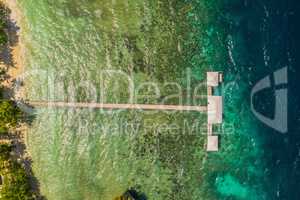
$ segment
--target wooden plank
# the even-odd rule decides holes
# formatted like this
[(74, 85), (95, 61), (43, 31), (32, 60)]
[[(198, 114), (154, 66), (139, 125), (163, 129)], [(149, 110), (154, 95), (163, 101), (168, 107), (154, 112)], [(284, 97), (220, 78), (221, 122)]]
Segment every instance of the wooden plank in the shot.
[(177, 105), (161, 105), (141, 104), (112, 104), (92, 103), (72, 102), (56, 102), (30, 101), (29, 104), (36, 107), (51, 107), (72, 108), (88, 108), (109, 109), (126, 109), (147, 110), (165, 110), (186, 111), (193, 111), (206, 112), (208, 107), (204, 106), (197, 106)]

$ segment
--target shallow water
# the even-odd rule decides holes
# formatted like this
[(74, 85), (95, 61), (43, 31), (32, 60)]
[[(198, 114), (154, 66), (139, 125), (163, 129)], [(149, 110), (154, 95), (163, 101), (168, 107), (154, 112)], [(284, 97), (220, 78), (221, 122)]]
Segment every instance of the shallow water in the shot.
[[(29, 150), (32, 154), (34, 171), (40, 183), (42, 193), (49, 199), (97, 199), (110, 200), (132, 187), (143, 193), (150, 199), (205, 199), (298, 199), (293, 190), (288, 190), (279, 172), (284, 169), (288, 170), (290, 163), (295, 161), (292, 155), (285, 165), (278, 161), (284, 158), (277, 150), (283, 141), (294, 141), (290, 135), (282, 136), (265, 127), (255, 118), (250, 109), (250, 93), (253, 86), (258, 80), (284, 66), (294, 70), (290, 62), (290, 51), (285, 48), (286, 29), (281, 22), (290, 11), (290, 5), (273, 3), (241, 1), (145, 1), (133, 0), (127, 1), (79, 0), (75, 2), (67, 1), (38, 1), (28, 0), (19, 2), (26, 19), (24, 31), (27, 50), (26, 71), (38, 70), (38, 74), (30, 76), (25, 82), (29, 100), (82, 101), (100, 101), (103, 93), (107, 102), (127, 102), (130, 95), (128, 84), (128, 77), (138, 86), (145, 82), (156, 82), (161, 92), (161, 97), (177, 92), (175, 85), (164, 86), (165, 82), (175, 82), (182, 85), (184, 93), (188, 92), (188, 77), (191, 73), (191, 88), (203, 81), (206, 70), (222, 70), (225, 75), (225, 83), (222, 91), (225, 102), (224, 117), (225, 121), (218, 131), (221, 135), (221, 148), (219, 152), (207, 154), (204, 150), (205, 128), (189, 129), (189, 134), (185, 134), (187, 122), (190, 128), (196, 122), (205, 126), (205, 115), (198, 113), (152, 113), (133, 111), (105, 113), (93, 110), (42, 109), (38, 110), (28, 138)], [(157, 103), (157, 99), (148, 96), (140, 98), (137, 103)], [(176, 104), (181, 102), (178, 98), (169, 98), (166, 103)], [(189, 96), (184, 95), (183, 104), (190, 104), (191, 100)], [(122, 70), (121, 74), (102, 70)], [(279, 55), (286, 55), (286, 59), (278, 61)], [(143, 89), (149, 96), (154, 94)], [(296, 185), (297, 180), (287, 184)], [(298, 169), (296, 164), (294, 174)]]

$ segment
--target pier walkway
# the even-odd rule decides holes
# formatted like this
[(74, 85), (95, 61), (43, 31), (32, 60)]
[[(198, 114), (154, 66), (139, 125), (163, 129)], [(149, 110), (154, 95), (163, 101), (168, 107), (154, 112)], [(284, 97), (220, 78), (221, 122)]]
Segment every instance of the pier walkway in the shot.
[(218, 72), (207, 72), (207, 106), (199, 106), (177, 105), (165, 105), (143, 104), (129, 104), (97, 103), (75, 102), (58, 102), (36, 101), (32, 101), (28, 102), (30, 106), (39, 107), (46, 107), (69, 108), (80, 108), (103, 109), (123, 109), (146, 110), (159, 110), (166, 111), (164, 110), (184, 111), (188, 111), (207, 112), (207, 136), (206, 151), (218, 151), (219, 145), (218, 136), (213, 135), (213, 124), (221, 124), (223, 119), (223, 101), (222, 96), (213, 96), (214, 88), (219, 86), (219, 84), (223, 81), (223, 77), (222, 73)]
[(52, 102), (34, 101), (30, 101), (29, 104), (35, 107), (59, 107), (80, 108), (85, 108), (106, 109), (121, 109), (150, 110), (165, 110), (186, 111), (191, 111), (206, 112), (208, 107), (204, 106), (196, 106), (176, 105), (164, 105), (144, 104), (116, 104), (96, 103), (81, 103), (75, 102), (77, 103), (69, 102)]

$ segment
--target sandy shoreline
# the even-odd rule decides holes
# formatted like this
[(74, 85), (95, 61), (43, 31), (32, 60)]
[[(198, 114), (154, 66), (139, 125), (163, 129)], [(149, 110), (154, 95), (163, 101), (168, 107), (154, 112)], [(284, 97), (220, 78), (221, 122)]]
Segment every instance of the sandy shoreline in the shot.
[[(12, 60), (14, 65), (12, 66), (6, 66), (2, 63), (7, 70), (8, 79), (2, 85), (12, 91), (9, 95), (8, 93), (8, 98), (13, 99), (17, 99), (22, 98), (24, 94), (24, 90), (23, 89), (17, 90), (19, 91), (14, 91), (14, 85), (15, 81), (19, 76), (23, 74), (25, 70), (24, 67), (25, 50), (24, 46), (22, 42), (22, 19), (23, 17), (21, 12), (18, 6), (17, 0), (2, 0), (2, 1), (10, 10), (11, 11), (10, 16), (10, 20), (17, 25), (18, 29), (17, 32), (18, 40), (16, 45), (12, 47)], [(26, 125), (22, 125), (15, 131), (22, 134), (17, 134), (20, 136), (24, 143), (26, 143), (26, 129), (27, 129)]]
[[(8, 66), (2, 63), (0, 67), (3, 67), (7, 70), (6, 73), (8, 76), (7, 80), (1, 85), (9, 89), (5, 97), (14, 100), (23, 99), (25, 93), (24, 87), (17, 90), (19, 91), (14, 90), (15, 80), (25, 72), (25, 61), (24, 63), (25, 55), (25, 47), (23, 41), (22, 31), (24, 27), (22, 26), (23, 22), (23, 16), (18, 5), (17, 0), (1, 0), (10, 10), (10, 21), (19, 28), (16, 30), (17, 38), (17, 43), (13, 46), (11, 50), (13, 66)], [(20, 161), (23, 165), (27, 175), (28, 175), (31, 187), (33, 193), (40, 197), (40, 193), (38, 184), (36, 179), (33, 174), (31, 165), (32, 161), (30, 154), (27, 150), (28, 145), (27, 141), (28, 125), (23, 123), (15, 129), (10, 131), (14, 134), (8, 136), (8, 140), (14, 145), (14, 152), (16, 159)], [(1, 140), (6, 138), (0, 138)], [(41, 197), (37, 199), (42, 199)]]
[[(22, 74), (24, 73), (24, 66), (25, 50), (24, 46), (22, 42), (22, 14), (19, 8), (16, 0), (3, 0), (2, 2), (7, 5), (7, 7), (11, 10), (10, 17), (11, 21), (16, 24), (19, 28), (19, 30), (17, 30), (18, 41), (16, 45), (12, 48), (12, 59), (14, 64), (13, 68), (12, 66), (7, 67), (7, 74), (9, 77), (8, 79), (3, 85), (8, 88), (13, 89), (14, 85), (14, 81)], [(18, 92), (16, 91), (15, 90), (13, 96), (9, 96), (9, 97), (14, 99), (21, 98), (24, 96), (24, 91), (20, 90)]]

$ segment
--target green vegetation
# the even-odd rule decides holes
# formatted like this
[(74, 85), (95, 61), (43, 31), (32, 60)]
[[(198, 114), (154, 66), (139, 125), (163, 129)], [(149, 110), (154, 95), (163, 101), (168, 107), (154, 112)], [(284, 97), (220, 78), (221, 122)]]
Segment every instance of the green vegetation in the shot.
[[(0, 173), (1, 177), (0, 194), (0, 200), (31, 200), (36, 199), (33, 192), (32, 193), (31, 188), (28, 175), (27, 175), (23, 165), (19, 162), (13, 152), (13, 146), (9, 144), (12, 140), (3, 140), (1, 137), (0, 142)], [(2, 87), (3, 83), (7, 78), (7, 69), (1, 66), (0, 71), (0, 137), (4, 134), (10, 136), (14, 133), (10, 133), (10, 131), (17, 127), (22, 121), (23, 114), (17, 106), (15, 102), (9, 99), (5, 99), (3, 94), (5, 89)], [(7, 34), (9, 10), (1, 1), (0, 3), (0, 49), (1, 51), (9, 45), (8, 40), (8, 32)], [(1, 60), (1, 62), (5, 63), (5, 61)]]
[(0, 3), (0, 46), (2, 46), (6, 44), (7, 44), (8, 40), (8, 36), (5, 30), (6, 30), (7, 24), (7, 17), (9, 13), (9, 11), (5, 5), (1, 2)]
[[(0, 85), (0, 134), (7, 134), (9, 129), (12, 128), (16, 127), (22, 116), (22, 112), (20, 110), (13, 101), (9, 100), (4, 100), (3, 97), (3, 90), (4, 90)], [(8, 40), (8, 36), (5, 30), (7, 29), (8, 23), (8, 17), (10, 12), (8, 8), (1, 2), (0, 3), (0, 47), (2, 47), (7, 44)], [(2, 83), (7, 78), (6, 73), (6, 69), (2, 68), (0, 68), (0, 83)]]
[[(3, 179), (2, 187), (0, 187), (0, 200), (27, 200), (34, 199), (31, 191), (27, 176), (24, 169), (21, 164), (16, 161), (12, 158), (11, 153), (13, 149), (11, 145), (1, 143), (7, 143), (7, 141), (0, 141), (0, 174)], [(9, 134), (9, 130), (14, 128), (21, 122), (23, 114), (22, 114), (21, 110), (17, 107), (15, 102), (7, 99), (3, 99), (3, 92), (1, 87), (0, 89), (0, 136), (4, 134)], [(5, 76), (5, 73), (1, 73), (0, 78), (3, 82), (3, 76)]]
[(5, 144), (1, 144), (0, 147), (0, 174), (2, 175), (3, 179), (3, 184), (0, 190), (0, 199), (7, 200), (29, 200), (34, 199), (33, 193), (30, 190), (30, 185), (28, 179), (28, 178), (22, 165), (13, 159), (11, 156), (12, 147), (9, 145)]
[(17, 126), (18, 122), (20, 121), (22, 116), (22, 112), (20, 110), (15, 104), (13, 101), (9, 100), (5, 100), (1, 99), (0, 102), (0, 134), (4, 134), (7, 133), (9, 128), (13, 128)]

